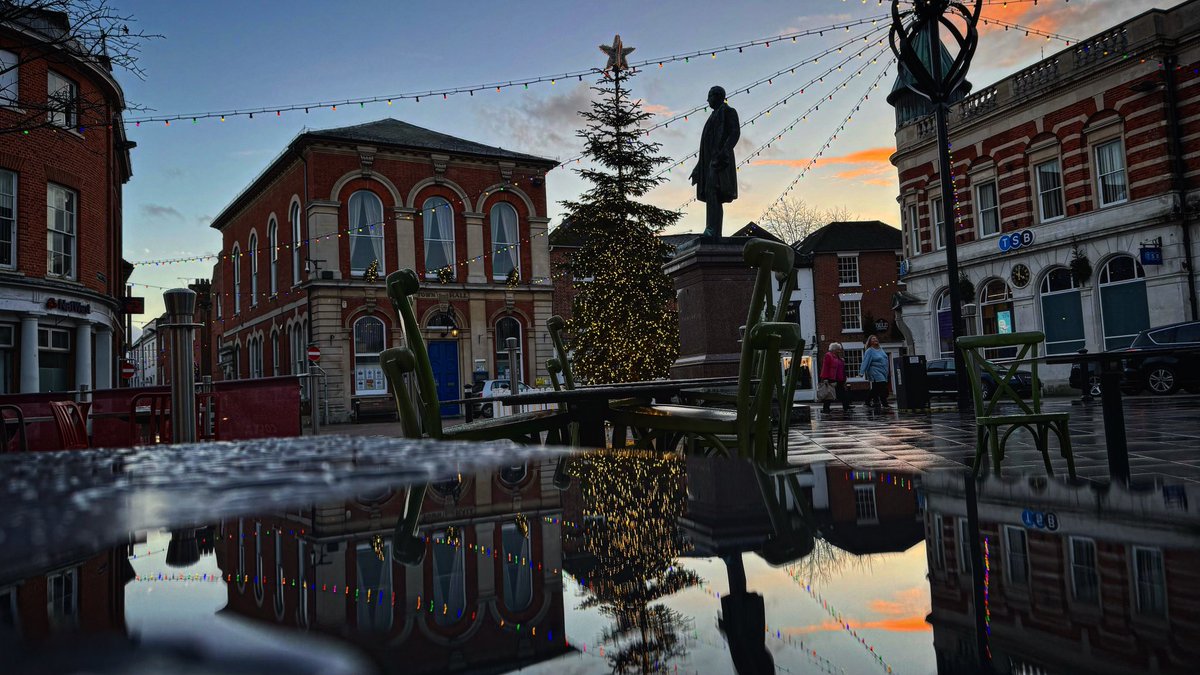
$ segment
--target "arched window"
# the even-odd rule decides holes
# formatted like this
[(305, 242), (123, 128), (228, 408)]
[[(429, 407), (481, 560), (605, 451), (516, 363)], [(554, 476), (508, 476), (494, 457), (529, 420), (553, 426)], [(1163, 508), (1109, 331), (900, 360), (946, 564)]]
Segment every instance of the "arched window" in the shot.
[(519, 612), (528, 608), (532, 601), (532, 580), (533, 572), (529, 562), (531, 554), (530, 537), (523, 534), (515, 524), (508, 523), (502, 526), (503, 564), (503, 601), (506, 608), (512, 612)]
[(235, 244), (231, 253), (232, 263), (233, 284), (234, 306), (234, 315), (240, 313), (240, 300), (241, 278), (240, 274), (241, 266), (241, 255), (239, 246)]
[(239, 517), (237, 531), (238, 552), (237, 569), (237, 576), (236, 581), (239, 592), (244, 592), (246, 577), (245, 544), (244, 519)]
[(367, 190), (359, 190), (352, 194), (348, 202), (348, 208), (350, 232), (350, 255), (351, 275), (362, 276), (373, 262), (378, 262), (377, 270), (380, 275), (384, 275), (384, 237), (383, 206), (378, 196)]
[(394, 609), (387, 599), (391, 597), (393, 585), (392, 542), (389, 537), (383, 544), (381, 555), (376, 553), (374, 545), (370, 543), (358, 543), (355, 551), (358, 584), (362, 587), (373, 589), (377, 598), (383, 598), (384, 602), (366, 602), (364, 597), (357, 604), (357, 629), (366, 632), (387, 632), (392, 628)]
[(274, 296), (277, 292), (278, 234), (278, 230), (277, 223), (273, 217), (269, 222), (268, 227), (268, 237), (267, 244), (270, 263), (269, 274), (269, 293)]
[(309, 608), (308, 589), (306, 585), (307, 577), (308, 549), (308, 542), (302, 538), (297, 538), (297, 591), (299, 600), (297, 610), (298, 624), (304, 627), (309, 627)]
[(439, 269), (448, 269), (450, 278), (455, 276), (454, 262), (455, 258), (454, 220), (452, 208), (447, 200), (441, 197), (431, 197), (424, 202), (422, 213), (424, 228), (425, 269), (428, 277), (437, 277)]
[(383, 321), (372, 316), (364, 316), (355, 322), (353, 331), (355, 368), (355, 395), (381, 395), (387, 392), (381, 367), (380, 354), (385, 348), (385, 331)]
[(519, 270), (519, 252), (518, 221), (517, 212), (511, 204), (505, 203), (498, 203), (491, 208), (492, 258), (493, 280), (506, 281), (513, 270)]
[[(465, 607), (465, 542), (454, 542), (455, 545), (443, 545), (435, 542), (445, 541), (447, 533), (442, 531), (433, 535), (434, 543), (432, 547), (433, 567), (433, 614), (435, 622), (439, 625), (451, 625), (459, 621)], [(463, 536), (460, 529), (459, 537)]]
[(289, 215), (292, 229), (292, 255), (293, 285), (298, 285), (301, 280), (302, 261), (301, 258), (301, 236), (300, 207), (299, 202), (293, 202), (291, 206)]
[(262, 527), (260, 522), (255, 522), (255, 554), (256, 558), (255, 575), (253, 581), (254, 594), (257, 603), (261, 606), (265, 596), (265, 585), (263, 551), (263, 544)]
[[(523, 381), (521, 327), (519, 321), (512, 317), (503, 317), (496, 323), (496, 378), (510, 378), (510, 365), (515, 365), (516, 375), (514, 379), (518, 383)], [(516, 364), (510, 364), (507, 348), (507, 338), (516, 338)], [(517, 385), (510, 382), (510, 386), (515, 394), (518, 390)]]
[(1063, 354), (1077, 351), (1085, 347), (1085, 336), (1080, 292), (1072, 274), (1068, 268), (1059, 266), (1052, 269), (1043, 277), (1040, 287), (1040, 301), (1047, 354)]
[(953, 323), (951, 313), (951, 303), (949, 291), (945, 289), (939, 297), (936, 307), (936, 321), (939, 353), (942, 358), (953, 358), (954, 352)]
[[(988, 335), (1008, 334), (1015, 332), (1015, 323), (1011, 289), (1005, 281), (1000, 279), (993, 279), (983, 286), (979, 296), (979, 311), (981, 334)], [(1001, 359), (1015, 357), (1016, 347), (985, 351), (987, 358)]]
[(249, 378), (262, 378), (264, 371), (264, 365), (263, 361), (264, 351), (263, 337), (259, 336), (253, 336), (248, 339), (247, 344), (249, 368)]
[(259, 257), (258, 250), (258, 239), (257, 234), (252, 232), (249, 237), (248, 242), (248, 248), (247, 252), (250, 258), (250, 306), (253, 307), (257, 305), (258, 301), (258, 261)]
[(1098, 282), (1100, 293), (1104, 346), (1106, 350), (1119, 349), (1129, 346), (1136, 334), (1149, 326), (1148, 305), (1145, 284), (1145, 273), (1141, 264), (1131, 256), (1123, 254), (1111, 258), (1101, 269)]
[(278, 376), (282, 374), (281, 361), (281, 334), (277, 329), (272, 331), (271, 336), (272, 370), (273, 376)]

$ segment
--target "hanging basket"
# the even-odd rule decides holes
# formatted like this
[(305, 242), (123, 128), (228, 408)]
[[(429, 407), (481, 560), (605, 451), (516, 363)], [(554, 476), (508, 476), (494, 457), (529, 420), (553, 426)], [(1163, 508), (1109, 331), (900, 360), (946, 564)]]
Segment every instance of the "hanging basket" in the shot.
[(1088, 256), (1077, 248), (1073, 252), (1069, 265), (1073, 279), (1077, 285), (1081, 286), (1085, 285), (1090, 279), (1093, 273), (1093, 269)]
[(973, 300), (975, 293), (975, 286), (965, 274), (961, 274), (958, 281), (959, 287), (960, 301), (969, 304)]

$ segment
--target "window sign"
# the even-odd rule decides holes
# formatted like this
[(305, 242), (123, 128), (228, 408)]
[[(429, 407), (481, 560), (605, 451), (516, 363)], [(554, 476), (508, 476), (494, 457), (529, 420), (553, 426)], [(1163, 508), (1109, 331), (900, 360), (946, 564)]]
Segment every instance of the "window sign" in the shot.
[(1011, 317), (1011, 311), (1007, 310), (1002, 310), (997, 312), (997, 322), (998, 334), (1009, 334), (1013, 332), (1013, 327)]

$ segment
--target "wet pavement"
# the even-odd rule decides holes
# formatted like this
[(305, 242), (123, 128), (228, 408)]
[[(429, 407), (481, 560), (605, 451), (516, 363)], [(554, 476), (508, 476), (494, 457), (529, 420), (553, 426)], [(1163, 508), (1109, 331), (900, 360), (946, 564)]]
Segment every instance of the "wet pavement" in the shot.
[[(948, 411), (922, 415), (885, 411), (873, 411), (858, 405), (848, 414), (836, 409), (827, 415), (815, 408), (811, 425), (794, 427), (789, 450), (790, 461), (804, 464), (834, 460), (855, 469), (906, 472), (968, 467), (974, 458), (975, 430), (973, 418)], [(1125, 398), (1125, 423), (1131, 473), (1135, 480), (1167, 480), (1200, 482), (1200, 396), (1177, 395), (1169, 397), (1142, 396)], [(1109, 475), (1102, 413), (1099, 399), (1089, 405), (1062, 398), (1049, 400), (1043, 405), (1046, 412), (1068, 412), (1077, 476), (1106, 482)], [(1017, 431), (1008, 442), (1002, 471), (1016, 474), (1042, 472), (1043, 462), (1028, 433)], [(1066, 465), (1052, 439), (1050, 452), (1055, 474), (1066, 474)]]

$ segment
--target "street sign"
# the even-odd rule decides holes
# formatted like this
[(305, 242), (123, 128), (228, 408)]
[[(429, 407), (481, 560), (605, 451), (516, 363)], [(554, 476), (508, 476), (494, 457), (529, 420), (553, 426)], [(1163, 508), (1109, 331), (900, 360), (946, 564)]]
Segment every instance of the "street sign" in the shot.
[(132, 361), (126, 360), (122, 360), (120, 366), (119, 373), (121, 380), (129, 380), (133, 378), (136, 373), (136, 366)]
[(307, 357), (309, 361), (315, 363), (319, 362), (321, 355), (320, 349), (318, 345), (313, 345), (308, 347), (307, 352)]
[(145, 313), (145, 297), (140, 297), (126, 296), (122, 298), (122, 308), (124, 314), (139, 315)]

